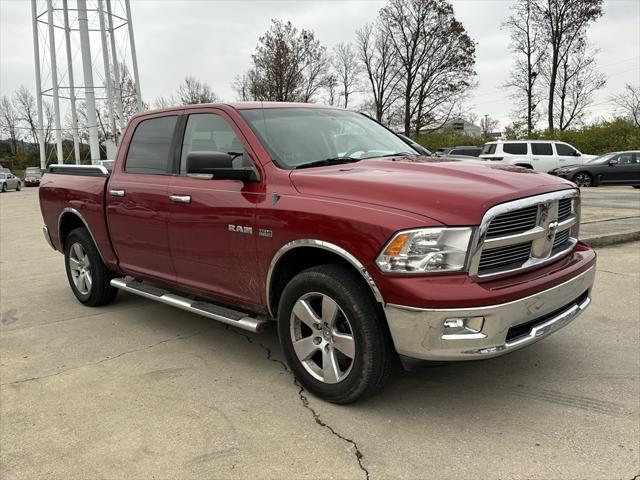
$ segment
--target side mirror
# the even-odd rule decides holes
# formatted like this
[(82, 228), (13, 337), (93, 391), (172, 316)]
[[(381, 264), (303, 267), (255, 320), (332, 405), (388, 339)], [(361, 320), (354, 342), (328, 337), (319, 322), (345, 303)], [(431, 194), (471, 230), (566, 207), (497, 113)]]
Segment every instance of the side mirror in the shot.
[(618, 159), (610, 159), (608, 163), (610, 167), (611, 166), (614, 166), (618, 164), (619, 164), (619, 163)]
[(580, 157), (581, 155), (581, 153), (577, 151), (575, 151), (573, 155), (576, 157)]
[(189, 153), (186, 158), (187, 168), (187, 174), (204, 174), (213, 175), (213, 179), (225, 179), (247, 181), (257, 181), (258, 179), (255, 171), (251, 168), (233, 168), (233, 162), (234, 156), (227, 153), (214, 151), (195, 151)]

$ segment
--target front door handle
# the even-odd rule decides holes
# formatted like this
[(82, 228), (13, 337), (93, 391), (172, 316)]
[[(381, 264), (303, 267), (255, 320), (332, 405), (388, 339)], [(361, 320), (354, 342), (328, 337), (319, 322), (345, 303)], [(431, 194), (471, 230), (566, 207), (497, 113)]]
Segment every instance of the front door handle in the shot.
[(170, 200), (175, 203), (184, 203), (189, 204), (191, 201), (191, 196), (187, 195), (170, 195)]
[(110, 189), (109, 192), (110, 195), (116, 197), (124, 197), (125, 195), (125, 190), (114, 189)]

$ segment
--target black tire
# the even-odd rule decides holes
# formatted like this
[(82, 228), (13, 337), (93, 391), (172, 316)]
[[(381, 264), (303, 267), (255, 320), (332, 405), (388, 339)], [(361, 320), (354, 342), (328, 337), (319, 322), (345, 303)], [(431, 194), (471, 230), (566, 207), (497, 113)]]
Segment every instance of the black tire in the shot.
[[(99, 253), (87, 229), (83, 227), (74, 229), (68, 236), (64, 244), (65, 258), (65, 267), (69, 284), (74, 294), (79, 301), (85, 305), (95, 307), (107, 304), (114, 300), (119, 290), (110, 285), (110, 280), (114, 277), (114, 273), (107, 269), (103, 262)], [(88, 259), (85, 270), (89, 272), (91, 280), (91, 285), (87, 287), (87, 283), (85, 282), (86, 291), (80, 291), (85, 289), (81, 286), (77, 286), (72, 270), (70, 258), (79, 256), (75, 253), (71, 253), (77, 243)]]
[(21, 189), (21, 183), (19, 180), (16, 186), (16, 191), (20, 191)]
[(640, 189), (640, 186), (633, 186), (633, 188), (638, 189)]
[(7, 190), (7, 185), (8, 184), (4, 183), (3, 182), (1, 190), (2, 192), (6, 192)]
[[(310, 268), (298, 274), (286, 286), (280, 299), (278, 311), (278, 335), (288, 364), (301, 385), (310, 392), (332, 403), (345, 404), (370, 396), (380, 390), (389, 379), (397, 360), (397, 356), (390, 337), (383, 312), (362, 279), (357, 273), (345, 266), (334, 264), (328, 264)], [(351, 365), (337, 383), (328, 383), (310, 373), (296, 353), (293, 345), (294, 339), (292, 324), (303, 324), (292, 317), (294, 306), (310, 295), (318, 295), (328, 297), (336, 303), (340, 310), (336, 317), (336, 329), (339, 321), (346, 322), (353, 338), (354, 354), (352, 359), (343, 356), (338, 346), (333, 345), (334, 335), (330, 334), (332, 355), (341, 355), (341, 361), (347, 360)], [(318, 335), (312, 340), (322, 340), (321, 333), (309, 328), (310, 336)], [(316, 352), (322, 359), (323, 366), (325, 355), (322, 348)], [(334, 330), (334, 334), (341, 333)]]
[(594, 184), (593, 177), (590, 173), (584, 172), (578, 172), (572, 177), (572, 181), (579, 187), (591, 187), (595, 186)]

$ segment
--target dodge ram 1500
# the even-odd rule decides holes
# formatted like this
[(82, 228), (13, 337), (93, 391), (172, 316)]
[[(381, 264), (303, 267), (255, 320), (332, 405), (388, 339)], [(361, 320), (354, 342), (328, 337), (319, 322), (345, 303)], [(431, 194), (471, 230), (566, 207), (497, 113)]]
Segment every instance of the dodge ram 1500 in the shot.
[(247, 103), (196, 105), (141, 113), (132, 118), (122, 136), (111, 172), (102, 166), (54, 166), (43, 176), (39, 193), (46, 241), (63, 254), (70, 287), (79, 301), (94, 307), (113, 301), (119, 289), (247, 330), (258, 331), (271, 320), (276, 322), (282, 350), (293, 372), (305, 388), (330, 402), (350, 403), (382, 388), (398, 358), (443, 361), (482, 359), (508, 353), (537, 341), (571, 322), (589, 305), (597, 258), (593, 250), (579, 241), (580, 191), (569, 181), (517, 167), (421, 156), (409, 143), (365, 115), (330, 107), (294, 104)]

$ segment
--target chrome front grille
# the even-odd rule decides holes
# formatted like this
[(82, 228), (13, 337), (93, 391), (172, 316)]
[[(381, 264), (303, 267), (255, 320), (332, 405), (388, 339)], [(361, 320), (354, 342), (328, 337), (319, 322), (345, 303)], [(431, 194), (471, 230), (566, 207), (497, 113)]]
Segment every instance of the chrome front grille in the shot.
[(577, 242), (577, 236), (579, 220), (579, 203), (577, 199), (579, 192), (575, 190), (565, 190), (518, 200), (493, 207), (486, 214), (479, 229), (469, 267), (470, 275), (480, 277), (506, 273), (547, 263), (569, 252)]
[(486, 238), (494, 238), (523, 232), (531, 228), (535, 227), (539, 208), (535, 205), (523, 209), (505, 213), (497, 216), (490, 222), (487, 232)]
[(529, 259), (531, 248), (531, 242), (521, 243), (521, 244), (505, 246), (492, 249), (484, 250), (480, 260), (479, 271), (484, 273), (492, 271), (519, 267)]

